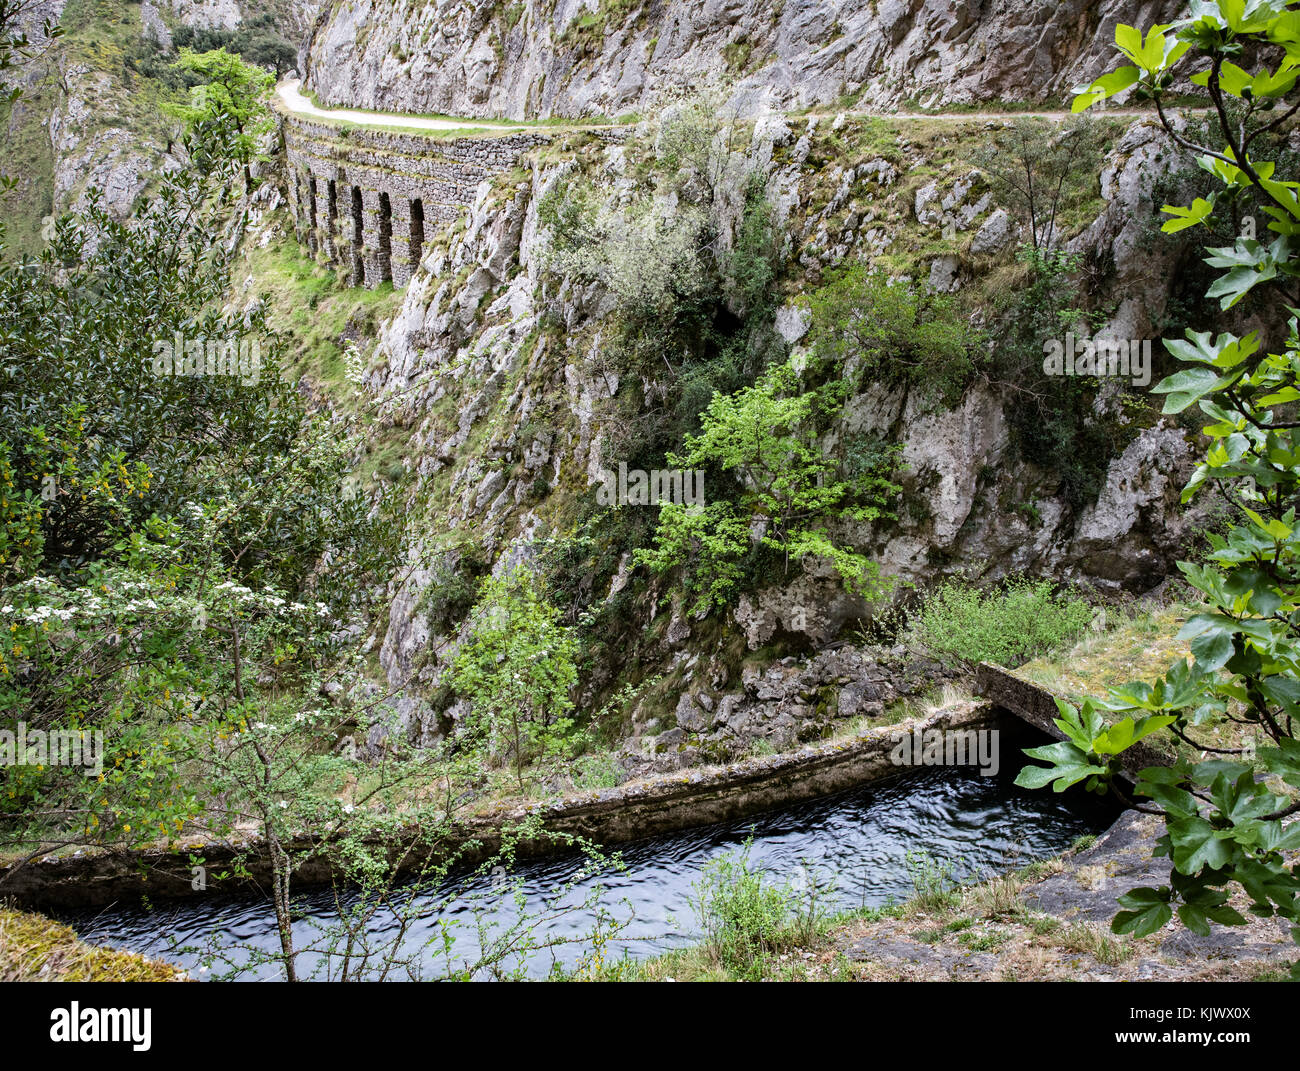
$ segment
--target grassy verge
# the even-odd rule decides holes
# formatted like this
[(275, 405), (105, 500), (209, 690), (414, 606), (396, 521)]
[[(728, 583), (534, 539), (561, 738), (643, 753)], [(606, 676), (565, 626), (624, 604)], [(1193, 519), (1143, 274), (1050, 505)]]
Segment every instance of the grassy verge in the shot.
[(173, 965), (130, 952), (88, 945), (79, 940), (72, 928), (39, 915), (0, 907), (0, 982), (18, 981), (127, 982), (161, 982), (186, 980), (185, 973)]
[[(1136, 681), (1153, 682), (1163, 676), (1173, 662), (1190, 657), (1189, 641), (1175, 638), (1188, 617), (1205, 609), (1182, 602), (1127, 614), (1111, 612), (1106, 631), (1087, 635), (1066, 652), (1030, 661), (1014, 671), (1015, 675), (1077, 705), (1088, 697), (1105, 698), (1110, 687)], [(1252, 741), (1257, 748), (1270, 743), (1253, 728), (1216, 715), (1202, 725), (1190, 725), (1185, 732), (1192, 742), (1206, 748), (1237, 749)], [(1205, 756), (1199, 749), (1163, 733), (1149, 739), (1150, 744), (1193, 761), (1201, 761)], [(1297, 791), (1277, 782), (1274, 789), (1295, 796)], [(1121, 716), (1101, 711), (1103, 716), (1115, 722)]]
[(892, 981), (968, 979), (1007, 981), (1063, 981), (1089, 977), (1119, 979), (1166, 977), (1181, 980), (1286, 980), (1285, 966), (1249, 956), (1192, 962), (1166, 956), (1161, 947), (1166, 933), (1142, 939), (1113, 935), (1106, 923), (1059, 917), (1033, 908), (1025, 901), (1028, 888), (1045, 878), (1069, 869), (1080, 888), (1105, 887), (1106, 867), (1077, 865), (1072, 859), (1096, 840), (1088, 835), (1060, 855), (965, 886), (950, 885), (939, 871), (922, 867), (914, 874), (915, 894), (904, 903), (834, 914), (802, 933), (792, 924), (772, 935), (770, 952), (753, 963), (729, 959), (713, 940), (640, 961), (622, 960), (598, 964), (583, 977), (614, 981)]

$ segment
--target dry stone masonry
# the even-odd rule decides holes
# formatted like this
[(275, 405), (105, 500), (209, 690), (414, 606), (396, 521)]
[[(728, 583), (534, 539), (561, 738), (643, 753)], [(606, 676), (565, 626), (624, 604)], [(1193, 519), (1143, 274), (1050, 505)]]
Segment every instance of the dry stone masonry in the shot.
[(438, 138), (332, 125), (284, 115), (284, 138), (291, 172), (289, 186), (297, 241), (347, 273), (351, 285), (374, 288), (386, 280), (403, 287), (419, 264), (432, 227), (457, 220), (472, 206), (482, 183), (513, 169), (523, 152), (550, 140), (547, 135), (527, 132), (496, 136)]

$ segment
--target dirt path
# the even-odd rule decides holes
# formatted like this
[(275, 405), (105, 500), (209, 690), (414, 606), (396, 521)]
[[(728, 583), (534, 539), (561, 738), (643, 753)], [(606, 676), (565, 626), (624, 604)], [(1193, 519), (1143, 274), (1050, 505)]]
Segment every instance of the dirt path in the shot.
[(276, 88), (276, 95), (287, 110), (299, 116), (326, 119), (375, 126), (410, 128), (434, 131), (473, 130), (494, 129), (511, 132), (531, 128), (537, 124), (521, 124), (509, 125), (491, 120), (463, 120), (346, 109), (320, 108), (301, 92), (299, 80), (294, 79), (281, 82)]
[[(299, 79), (291, 79), (280, 83), (276, 89), (277, 98), (288, 111), (296, 115), (372, 126), (415, 129), (442, 132), (457, 130), (496, 130), (507, 132), (536, 129), (559, 132), (598, 128), (609, 129), (633, 124), (581, 123), (563, 124), (423, 116), (398, 113), (319, 107), (301, 92)], [(853, 118), (881, 118), (893, 120), (992, 121), (1020, 118), (1038, 118), (1060, 123), (1072, 117), (1070, 112), (1061, 110), (994, 112), (989, 111), (916, 113), (858, 111), (798, 113), (796, 119), (831, 119), (843, 115)], [(1155, 117), (1154, 111), (1110, 108), (1095, 113), (1100, 117), (1121, 118)]]

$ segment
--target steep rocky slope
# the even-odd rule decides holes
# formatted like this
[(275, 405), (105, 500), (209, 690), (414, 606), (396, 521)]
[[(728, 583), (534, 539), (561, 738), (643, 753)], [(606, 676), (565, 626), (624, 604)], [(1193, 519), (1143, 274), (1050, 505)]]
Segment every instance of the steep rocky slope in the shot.
[(341, 0), (323, 11), (308, 45), (307, 84), (324, 102), (391, 110), (521, 118), (647, 112), (669, 94), (725, 83), (743, 115), (770, 109), (828, 108), (848, 98), (865, 107), (916, 101), (930, 105), (992, 101), (1059, 102), (1071, 87), (1100, 73), (1110, 51), (1117, 20), (1143, 25), (1166, 20), (1183, 5), (1169, 0), (1082, 0), (1028, 4), (1011, 0), (882, 0), (869, 4), (829, 0), (712, 0), (703, 4), (628, 0), (460, 0), (424, 4), (409, 0)]
[[(380, 325), (371, 348), (363, 336), (365, 393), (383, 406), (380, 434), (406, 440), (398, 452), (426, 506), (411, 522), (420, 542), (375, 641), (388, 686), (399, 690), (392, 722), (369, 727), (373, 747), (394, 731), (425, 742), (448, 730), (462, 710), (439, 685), (462, 637), (463, 617), (443, 610), (448, 587), (519, 560), (538, 560), (590, 512), (602, 470), (618, 467), (620, 426), (631, 412), (653, 410), (668, 381), (613, 369), (605, 353), (616, 333), (615, 299), (601, 286), (557, 271), (547, 258), (548, 229), (541, 217), (548, 193), (579, 175), (590, 180), (608, 210), (654, 186), (647, 173), (660, 127), (650, 123), (628, 132), (565, 134), (521, 155), (515, 170), (483, 183), (464, 220), (435, 229), (394, 315)], [(846, 540), (871, 549), (887, 574), (921, 586), (946, 573), (991, 579), (1024, 572), (1080, 581), (1100, 591), (1144, 591), (1162, 580), (1198, 522), (1177, 504), (1194, 456), (1187, 430), (1158, 419), (1149, 407), (1112, 416), (1126, 445), (1104, 464), (1101, 491), (1082, 506), (1067, 500), (1058, 474), (1023, 457), (1013, 444), (1007, 412), (1017, 399), (997, 382), (973, 382), (954, 405), (937, 408), (918, 391), (883, 381), (850, 395), (822, 442), (828, 452), (847, 436), (865, 432), (902, 445), (902, 510), (889, 523), (844, 522)], [(584, 705), (590, 710), (620, 682), (660, 681), (632, 710), (628, 764), (635, 765), (641, 737), (673, 732), (670, 763), (728, 756), (762, 737), (780, 746), (821, 733), (831, 718), (878, 715), (883, 704), (944, 677), (898, 648), (848, 652), (845, 666), (778, 658), (842, 641), (874, 608), (819, 566), (745, 594), (733, 608), (706, 620), (632, 567), (629, 546), (614, 546), (612, 559), (579, 558), (569, 610), (601, 613), (606, 632), (584, 681)], [(1021, 226), (967, 163), (995, 123), (943, 120), (880, 122), (843, 117), (745, 124), (731, 132), (726, 170), (758, 176), (784, 239), (782, 302), (773, 317), (781, 348), (798, 359), (809, 344), (807, 297), (829, 270), (860, 257), (920, 285), (968, 297), (975, 308), (1014, 278)], [(1176, 241), (1151, 241), (1151, 182), (1174, 162), (1168, 142), (1154, 122), (1115, 123), (1100, 181), (1068, 246), (1114, 267), (1096, 299), (1109, 318), (1097, 333), (1148, 338), (1164, 320), (1168, 278), (1184, 250)]]
[[(100, 190), (102, 207), (118, 218), (126, 216), (161, 173), (181, 165), (172, 148), (181, 125), (160, 112), (159, 103), (180, 96), (175, 79), (168, 79), (167, 65), (176, 59), (173, 36), (182, 27), (211, 31), (235, 31), (247, 17), (271, 15), (276, 26), (296, 42), (316, 12), (314, 0), (289, 0), (269, 6), (239, 3), (234, 0), (145, 0), (141, 3), (46, 0), (25, 13), (29, 39), (41, 46), (19, 71), (24, 97), (0, 112), (6, 150), (5, 171), (19, 180), (16, 189), (0, 195), (9, 240), (22, 250), (38, 248), (42, 221), (47, 215), (85, 208), (91, 188)], [(46, 18), (59, 24), (65, 35), (45, 47), (37, 31)]]
[[(717, 362), (718, 347), (767, 348), (761, 364), (807, 361), (817, 346), (809, 305), (842, 267), (859, 262), (919, 291), (957, 300), (973, 347), (1000, 347), (1009, 305), (1026, 278), (1016, 250), (1028, 236), (1023, 219), (972, 162), (1002, 121), (867, 119), (848, 108), (907, 102), (1051, 101), (1105, 63), (1114, 21), (1156, 18), (1162, 5), (885, 4), (857, 9), (805, 5), (583, 6), (333, 4), (319, 14), (302, 58), (310, 86), (326, 103), (485, 115), (653, 113), (637, 127), (550, 133), (543, 126), (509, 146), (515, 160), (455, 194), (467, 207), (429, 215), (404, 290), (352, 291), (344, 263), (332, 284), (355, 314), (310, 327), (308, 345), (349, 357), (361, 400), (378, 408), (363, 474), (371, 495), (402, 495), (415, 543), (408, 569), (395, 579), (389, 620), (369, 623), (376, 675), (397, 692), (389, 722), (359, 727), (373, 748), (393, 732), (426, 741), (449, 731), (464, 708), (442, 683), (481, 575), (529, 559), (558, 583), (567, 622), (586, 624), (580, 707), (589, 714), (629, 685), (643, 690), (617, 712), (633, 765), (643, 738), (678, 732), (670, 763), (729, 757), (760, 738), (773, 747), (822, 734), (832, 718), (866, 717), (945, 678), (941, 669), (898, 648), (890, 630), (869, 632), (876, 646), (828, 657), (880, 614), (882, 605), (850, 591), (823, 562), (758, 578), (729, 606), (706, 615), (632, 559), (653, 533), (652, 507), (596, 508), (601, 474), (629, 460), (629, 428), (659, 427), (651, 464), (676, 447), (661, 418), (682, 378), (670, 368), (625, 361), (629, 331), (615, 283), (583, 274), (554, 257), (554, 200), (576, 182), (590, 190), (592, 219), (647, 209), (671, 218), (698, 196), (663, 142), (679, 108), (658, 106), (677, 91), (720, 82), (706, 151), (719, 178), (711, 195), (719, 263), (740, 239), (752, 193), (777, 237), (769, 308), (752, 323), (735, 293), (711, 293), (709, 338), (693, 359)], [(953, 573), (985, 580), (1025, 573), (1081, 582), (1102, 593), (1141, 592), (1162, 581), (1201, 521), (1177, 504), (1195, 453), (1188, 429), (1160, 419), (1149, 398), (1104, 388), (1088, 421), (1110, 428), (1106, 451), (1089, 460), (1101, 475), (1084, 499), (1018, 441), (1016, 385), (984, 373), (942, 404), (913, 384), (845, 374), (847, 394), (817, 439), (828, 457), (863, 441), (896, 447), (898, 493), (887, 518), (836, 520), (833, 536), (874, 559), (902, 594)], [(161, 88), (125, 61), (163, 55), (174, 25), (229, 26), (229, 5), (155, 5), (92, 15), (72, 5), (64, 18), (79, 30), (45, 61), (61, 84), (44, 83), (24, 121), (47, 145), (50, 208), (78, 204), (91, 184), (105, 189), (110, 210), (124, 213), (170, 159), (155, 112)], [(1087, 304), (1096, 334), (1148, 340), (1187, 321), (1169, 302), (1186, 247), (1153, 236), (1152, 184), (1175, 163), (1172, 149), (1153, 121), (1106, 123), (1106, 159), (1068, 214), (1061, 246), (1092, 268)], [(238, 301), (258, 300), (268, 263), (310, 262), (302, 216), (305, 174), (291, 170), (258, 202)], [(319, 182), (366, 161), (352, 204), (373, 206), (386, 168), (400, 190), (410, 168), (375, 143), (315, 125), (299, 139), (324, 154)], [(355, 384), (323, 381), (317, 352), (303, 383), (329, 405), (352, 406)], [(742, 118), (757, 109), (843, 106), (829, 115)], [(114, 43), (106, 61), (86, 41), (100, 30)], [(299, 316), (293, 288), (271, 298)]]

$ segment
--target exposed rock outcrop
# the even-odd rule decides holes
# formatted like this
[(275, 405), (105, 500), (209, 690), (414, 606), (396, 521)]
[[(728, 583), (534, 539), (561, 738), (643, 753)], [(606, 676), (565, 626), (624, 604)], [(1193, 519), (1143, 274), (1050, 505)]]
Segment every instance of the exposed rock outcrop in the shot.
[(869, 5), (839, 0), (788, 0), (783, 5), (757, 0), (612, 4), (607, 0), (457, 0), (411, 9), (391, 0), (335, 1), (318, 22), (310, 43), (307, 83), (325, 102), (386, 110), (520, 118), (644, 112), (679, 92), (725, 84), (731, 105), (747, 116), (770, 110), (834, 107), (846, 94), (865, 107), (1025, 100), (1058, 104), (1073, 86), (1101, 74), (1112, 62), (1115, 24), (1170, 21), (1183, 6), (1173, 0), (1071, 0), (1050, 4), (1026, 4), (1012, 0), (885, 0)]
[[(431, 544), (470, 536), (499, 567), (532, 553), (532, 544), (563, 504), (586, 495), (609, 460), (609, 421), (624, 379), (600, 359), (611, 299), (598, 285), (565, 278), (543, 298), (540, 200), (578, 161), (565, 157), (563, 139), (545, 154), (519, 157), (531, 174), (526, 183), (484, 175), (458, 224), (431, 226), (400, 309), (380, 330), (367, 388), (391, 403), (390, 418), (413, 426), (411, 464), (424, 483), (438, 487), (439, 513), (426, 532)], [(923, 585), (940, 575), (958, 572), (993, 578), (1024, 572), (1080, 580), (1102, 589), (1144, 591), (1167, 576), (1193, 518), (1177, 501), (1196, 454), (1183, 429), (1164, 423), (1134, 430), (1126, 448), (1110, 462), (1100, 497), (1080, 510), (1069, 506), (1056, 475), (1019, 458), (1011, 443), (1007, 410), (1014, 401), (997, 385), (974, 385), (948, 410), (898, 385), (877, 383), (849, 396), (823, 445), (832, 450), (843, 436), (866, 432), (903, 444), (902, 492), (894, 521), (839, 524), (840, 534), (875, 557), (886, 574)], [(768, 188), (787, 231), (791, 258), (817, 272), (856, 250), (869, 264), (875, 253), (866, 236), (900, 234), (900, 220), (932, 215), (926, 233), (948, 227), (968, 249), (953, 259), (971, 277), (1016, 235), (1014, 219), (994, 204), (971, 171), (954, 167), (917, 192), (902, 186), (897, 165), (879, 157), (851, 167), (833, 159), (810, 171), (792, 162), (816, 133), (809, 122), (802, 132), (772, 123), (743, 150), (768, 175)], [(1101, 216), (1073, 245), (1104, 244), (1147, 317), (1155, 318), (1165, 299), (1162, 283), (1137, 283), (1161, 253), (1131, 239), (1130, 221), (1152, 213), (1143, 191), (1164, 161), (1165, 143), (1154, 127), (1139, 122), (1117, 144), (1103, 175)], [(412, 690), (373, 745), (392, 729), (408, 739), (432, 739), (445, 726), (444, 713), (423, 705), (457, 646), (459, 622), (428, 628), (420, 601), (433, 576), (424, 564), (411, 573), (394, 603), (379, 653), (391, 686)], [(753, 651), (787, 638), (816, 651), (875, 609), (816, 564), (742, 598), (729, 616)], [(791, 700), (758, 710), (736, 697), (724, 718), (736, 740), (799, 739), (823, 726)], [(635, 144), (610, 141), (587, 151), (586, 165), (612, 202), (627, 195), (626, 159)], [(808, 310), (797, 300), (778, 311), (775, 328), (797, 360), (808, 331)], [(662, 638), (664, 658), (695, 656), (694, 621), (675, 610)], [(730, 747), (711, 718), (703, 729), (676, 726), (721, 748)], [(706, 688), (711, 669), (706, 658), (688, 675), (687, 690)], [(611, 598), (627, 585), (630, 566), (625, 560), (603, 597)], [(903, 167), (923, 158), (900, 140)], [(639, 387), (650, 406), (660, 388), (648, 380)], [(663, 624), (653, 606), (646, 605), (644, 625)], [(698, 749), (692, 737), (673, 747)]]
[(825, 737), (852, 718), (877, 719), (898, 699), (916, 696), (958, 673), (900, 648), (842, 646), (821, 652), (804, 661), (790, 656), (762, 670), (751, 666), (742, 673), (740, 690), (717, 694), (705, 688), (682, 694), (675, 711), (672, 726), (648, 725), (623, 746), (623, 763), (629, 774), (637, 776), (712, 762), (731, 761), (757, 749), (777, 753)]

